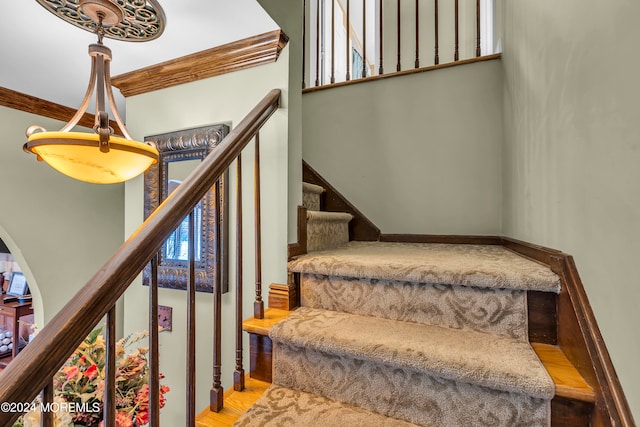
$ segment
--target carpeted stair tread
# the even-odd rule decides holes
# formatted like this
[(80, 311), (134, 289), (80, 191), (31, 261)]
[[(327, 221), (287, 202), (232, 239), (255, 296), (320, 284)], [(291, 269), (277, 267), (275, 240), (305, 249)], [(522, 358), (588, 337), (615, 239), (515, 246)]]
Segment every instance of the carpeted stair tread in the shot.
[(343, 212), (314, 211), (310, 210), (311, 211), (307, 211), (307, 221), (329, 221), (346, 222), (350, 221), (353, 217), (351, 214)]
[(324, 190), (321, 186), (305, 182), (303, 182), (303, 192), (313, 193), (318, 194), (322, 194)]
[(324, 189), (320, 186), (308, 183), (303, 183), (303, 206), (309, 210), (319, 211), (321, 207), (320, 199)]
[(359, 407), (346, 404), (313, 394), (274, 385), (271, 385), (248, 412), (247, 412), (233, 425), (239, 427), (301, 426), (310, 427), (318, 426), (327, 427), (369, 427), (373, 426), (388, 427), (416, 427), (416, 425), (408, 422), (384, 416)]
[(302, 307), (271, 329), (270, 336), (273, 341), (291, 346), (308, 348), (338, 356), (370, 361), (413, 371), (458, 382), (471, 384), (511, 393), (518, 393), (541, 399), (551, 399), (554, 394), (554, 384), (530, 346), (525, 342), (495, 335), (412, 323)]
[(336, 212), (314, 211), (307, 210), (307, 249), (309, 252), (326, 250), (339, 247), (345, 245), (349, 240), (349, 222), (353, 217), (350, 213)]
[(334, 276), (406, 281), (424, 283), (543, 291), (560, 293), (560, 278), (547, 267), (520, 256), (500, 246), (494, 245), (470, 245), (380, 242), (350, 242), (339, 247), (307, 254), (289, 262), (289, 271)]

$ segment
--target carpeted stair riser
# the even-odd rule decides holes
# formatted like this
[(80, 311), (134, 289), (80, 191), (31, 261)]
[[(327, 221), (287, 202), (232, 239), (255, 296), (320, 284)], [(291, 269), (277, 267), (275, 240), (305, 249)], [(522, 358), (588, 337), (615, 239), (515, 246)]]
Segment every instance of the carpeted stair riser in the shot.
[(272, 329), (274, 382), (281, 386), (313, 393), (390, 416), (426, 426), (490, 425), (495, 426), (547, 426), (550, 399), (553, 395), (553, 384), (528, 345), (518, 340), (470, 331), (456, 331), (451, 329), (313, 309), (303, 307)]
[(321, 195), (324, 191), (322, 187), (313, 184), (307, 183), (303, 183), (303, 205), (307, 210), (312, 211), (320, 211), (321, 205), (320, 199)]
[(326, 250), (342, 246), (349, 242), (349, 232), (348, 223), (352, 218), (351, 214), (343, 213), (327, 212), (307, 211), (307, 250), (310, 252)]
[(528, 337), (526, 313), (526, 292), (512, 289), (499, 289), (427, 284), (373, 279), (361, 279), (310, 274), (300, 274), (301, 305), (303, 306), (411, 322), (492, 333), (526, 341)]
[(279, 343), (274, 343), (274, 384), (319, 395), (377, 412), (383, 415), (408, 421), (422, 426), (445, 427), (477, 426), (506, 427), (520, 426), (525, 427), (547, 427), (547, 402), (541, 399), (526, 397), (513, 393), (499, 391), (429, 376), (412, 371), (355, 359), (345, 359), (331, 354)]
[(272, 385), (266, 391), (250, 410), (241, 417), (233, 426), (240, 427), (274, 427), (293, 426), (356, 427), (416, 427), (416, 425), (408, 422), (391, 418), (357, 407), (338, 402), (316, 395)]

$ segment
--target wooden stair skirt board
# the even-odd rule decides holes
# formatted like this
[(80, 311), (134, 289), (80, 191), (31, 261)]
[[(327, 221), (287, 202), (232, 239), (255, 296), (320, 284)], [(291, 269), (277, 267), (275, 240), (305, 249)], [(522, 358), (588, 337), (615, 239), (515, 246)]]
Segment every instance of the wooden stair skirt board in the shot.
[[(593, 391), (593, 398), (588, 392), (572, 391), (564, 385), (557, 386), (559, 391), (552, 402), (553, 425), (635, 426), (629, 406), (625, 398), (599, 331), (571, 256), (558, 251), (503, 237), (489, 236), (451, 236), (381, 235), (381, 241), (434, 242), (438, 243), (473, 244), (494, 244), (503, 246), (533, 260), (550, 266), (561, 278), (562, 290), (559, 295), (533, 291), (529, 291), (527, 297), (530, 340), (537, 352), (542, 348), (536, 344), (551, 346), (556, 349), (551, 354), (561, 355), (564, 360), (574, 367), (570, 379), (577, 371)], [(541, 354), (541, 358), (546, 364), (546, 356)], [(294, 282), (300, 282), (297, 273)]]
[(243, 330), (249, 334), (250, 338), (250, 377), (259, 380), (272, 383), (272, 342), (269, 336), (269, 332), (272, 326), (288, 316), (292, 312), (284, 310), (268, 307), (265, 311), (263, 319), (258, 319), (254, 317), (249, 318), (243, 321)]
[(350, 213), (353, 217), (349, 224), (349, 240), (374, 241), (379, 240), (380, 234), (380, 230), (361, 212), (344, 197), (338, 191), (307, 163), (303, 161), (303, 181), (307, 183), (316, 185), (321, 187), (325, 190), (321, 198), (321, 204), (322, 210), (330, 212), (343, 212)]
[[(380, 241), (456, 244), (478, 244), (501, 245), (521, 255), (550, 267), (561, 278), (561, 291), (559, 295), (547, 295), (533, 291), (528, 291), (528, 308), (530, 340), (536, 351), (540, 349), (536, 343), (556, 346), (594, 392), (595, 398), (585, 398), (584, 395), (560, 392), (552, 402), (554, 426), (586, 425), (597, 426), (624, 426), (635, 427), (635, 422), (591, 308), (572, 256), (560, 251), (506, 237), (496, 236), (394, 235), (381, 234)], [(559, 390), (567, 390), (562, 385)]]
[[(239, 416), (246, 411), (266, 388), (271, 378), (271, 350), (272, 344), (268, 334), (272, 326), (288, 316), (291, 312), (270, 308), (266, 310), (264, 319), (249, 318), (243, 322), (243, 329), (252, 335), (251, 344), (251, 380), (247, 380), (247, 392), (234, 392), (230, 390), (225, 398), (225, 409), (219, 414), (211, 413), (206, 409), (198, 418), (198, 426), (232, 425)], [(552, 414), (553, 426), (586, 426), (591, 425), (591, 416), (595, 399), (595, 393), (558, 346), (533, 342), (532, 346), (556, 385), (556, 396), (552, 401)], [(256, 383), (261, 391), (256, 393)]]
[[(631, 412), (605, 345), (572, 257), (560, 251), (502, 236), (411, 235), (383, 234), (325, 180), (307, 164), (303, 162), (303, 181), (322, 186), (327, 191), (323, 195), (323, 209), (348, 212), (354, 215), (351, 226), (359, 222), (365, 231), (350, 233), (350, 240), (459, 244), (500, 245), (527, 258), (548, 266), (560, 277), (561, 291), (558, 295), (533, 291), (527, 293), (530, 342), (555, 346), (585, 380), (594, 392), (594, 398), (562, 392), (564, 385), (551, 404), (556, 425), (635, 426)], [(298, 244), (289, 245), (289, 259), (306, 253), (306, 208), (300, 207), (298, 213)], [(299, 274), (295, 274), (295, 283), (299, 286)]]

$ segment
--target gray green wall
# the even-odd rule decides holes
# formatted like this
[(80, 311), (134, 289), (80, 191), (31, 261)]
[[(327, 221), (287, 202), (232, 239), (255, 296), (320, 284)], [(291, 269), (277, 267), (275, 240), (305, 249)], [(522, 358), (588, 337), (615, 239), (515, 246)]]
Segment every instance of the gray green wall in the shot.
[(637, 124), (640, 116), (640, 58), (637, 54), (637, 45), (640, 38), (640, 2), (627, 0), (506, 1), (504, 5), (504, 84), (503, 233), (509, 236), (562, 250), (574, 256), (599, 325), (636, 420), (640, 421), (640, 339), (638, 329), (640, 323), (638, 262), (640, 255), (640, 138)]
[(296, 0), (257, 0), (288, 37), (288, 53), (289, 87), (295, 89), (287, 91), (288, 128), (288, 217), (293, 218), (288, 225), (288, 243), (297, 243), (297, 207), (302, 204), (302, 169), (301, 165), (302, 153), (302, 94), (297, 88), (302, 88), (302, 26), (300, 22), (303, 12), (303, 2)]
[[(261, 132), (261, 180), (263, 296), (267, 296), (269, 283), (286, 283), (287, 231), (289, 219), (287, 214), (288, 198), (288, 95), (289, 49), (287, 46), (275, 63), (132, 97), (127, 99), (127, 126), (134, 136), (141, 137), (217, 123), (228, 123), (233, 128), (272, 89), (281, 88), (283, 105), (271, 118)], [(173, 331), (160, 333), (160, 371), (166, 375), (164, 382), (172, 388), (167, 397), (167, 405), (162, 411), (162, 423), (168, 425), (184, 424), (186, 343), (186, 291), (159, 289), (159, 304), (173, 307)], [(209, 391), (212, 381), (212, 294), (198, 293), (196, 300), (197, 324), (197, 410), (201, 411), (209, 405)], [(243, 152), (244, 269), (245, 291), (243, 319), (253, 314), (254, 267), (253, 168), (253, 142)], [(234, 330), (235, 280), (235, 190), (229, 198), (230, 254), (229, 262), (231, 291), (223, 296), (223, 385), (226, 391), (232, 385), (232, 377), (235, 364), (235, 334)], [(148, 329), (148, 288), (141, 285), (141, 280), (136, 280), (124, 296), (124, 332), (128, 333)], [(126, 183), (125, 232), (130, 235), (143, 221), (143, 181), (141, 177)], [(235, 189), (235, 164), (231, 166), (229, 183), (230, 188)], [(248, 340), (245, 336), (245, 371), (249, 371)]]
[(22, 145), (26, 142), (25, 129), (35, 123), (51, 130), (59, 130), (64, 123), (0, 106), (0, 181), (2, 185), (0, 204), (0, 237), (7, 245), (24, 272), (33, 291), (36, 323), (41, 326), (53, 317), (93, 275), (123, 242), (124, 210), (124, 185), (96, 185), (79, 182), (60, 174), (44, 163), (37, 162), (35, 156), (22, 152)]
[(307, 93), (303, 95), (303, 158), (356, 206), (385, 233), (440, 234), (472, 234), (495, 235), (501, 232), (501, 208), (502, 74), (500, 61), (489, 61), (471, 65)]

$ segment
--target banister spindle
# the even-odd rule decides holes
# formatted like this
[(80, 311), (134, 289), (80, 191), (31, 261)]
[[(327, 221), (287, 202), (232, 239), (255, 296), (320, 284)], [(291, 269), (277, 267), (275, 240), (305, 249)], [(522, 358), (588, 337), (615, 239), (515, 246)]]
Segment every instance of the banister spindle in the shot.
[(384, 46), (383, 39), (383, 0), (379, 0), (379, 32), (380, 36), (379, 51), (380, 62), (379, 69), (379, 75), (384, 75), (383, 60), (383, 44)]
[(396, 70), (401, 72), (401, 7), (400, 0), (397, 0), (397, 66)]
[(332, 84), (335, 83), (335, 0), (331, 0), (331, 76), (330, 81)]
[(366, 7), (366, 0), (363, 0), (363, 35), (363, 57), (362, 74), (362, 78), (363, 78), (367, 77), (366, 52), (366, 24), (367, 20)]
[(196, 285), (195, 262), (195, 211), (190, 211), (188, 218), (188, 273), (187, 292), (188, 296), (187, 301), (187, 345), (186, 382), (186, 389), (187, 393), (186, 400), (187, 425), (191, 426), (195, 425), (196, 409), (196, 326)]
[(454, 61), (458, 61), (459, 59), (459, 0), (455, 0), (455, 44)]
[(315, 70), (316, 74), (315, 85), (316, 87), (320, 85), (319, 71), (320, 57), (320, 43), (319, 45), (320, 37), (320, 0), (316, 0), (316, 6), (317, 4), (316, 13), (316, 47), (315, 51), (316, 55), (316, 65)]
[(346, 42), (346, 81), (350, 81), (350, 22), (350, 0), (346, 0), (346, 35), (347, 33)]
[[(149, 354), (148, 358), (149, 368), (149, 417), (151, 426), (159, 426), (159, 420), (159, 348), (158, 325), (158, 268), (160, 260), (160, 254), (158, 251), (151, 262), (151, 282), (149, 288)], [(161, 191), (158, 191), (159, 197)]]
[(415, 37), (416, 42), (415, 63), (415, 68), (419, 68), (419, 0), (416, 0), (415, 5), (415, 17), (416, 35), (415, 33), (416, 39)]
[(243, 333), (242, 326), (243, 312), (242, 308), (243, 304), (243, 254), (242, 209), (242, 177), (241, 154), (236, 159), (236, 257), (236, 316), (235, 320), (236, 344), (236, 364), (234, 374), (234, 390), (238, 391), (242, 391), (246, 385), (244, 381), (245, 375), (243, 365)]
[(438, 27), (439, 21), (438, 4), (438, 0), (433, 0), (435, 1), (434, 20), (435, 40), (434, 51), (434, 63), (435, 65), (439, 64), (439, 32)]
[(107, 323), (105, 340), (106, 344), (105, 374), (103, 415), (104, 425), (109, 426), (115, 425), (116, 405), (115, 399), (116, 395), (116, 309), (115, 304), (108, 312), (106, 322)]
[(262, 265), (261, 242), (261, 220), (260, 189), (260, 142), (259, 133), (256, 133), (255, 140), (254, 174), (255, 220), (255, 290), (254, 317), (257, 319), (264, 319), (264, 303), (262, 299)]
[(481, 56), (481, 40), (480, 17), (481, 13), (480, 6), (480, 0), (476, 0), (476, 55), (477, 57)]
[(213, 298), (213, 319), (214, 323), (213, 362), (213, 383), (210, 392), (210, 410), (213, 412), (219, 412), (223, 407), (223, 395), (224, 391), (221, 382), (221, 359), (222, 333), (221, 329), (222, 315), (222, 291), (221, 268), (221, 239), (219, 238), (221, 231), (221, 216), (220, 212), (221, 204), (221, 183), (219, 179), (213, 187), (215, 204), (214, 214), (215, 252), (215, 264)]
[[(148, 358), (149, 368), (149, 422), (150, 426), (155, 427), (159, 426), (159, 416), (160, 412), (159, 401), (160, 399), (159, 386), (159, 345), (158, 298), (158, 282), (159, 274), (158, 269), (160, 264), (161, 254), (164, 244), (151, 260), (151, 282), (149, 288), (149, 354)], [(157, 198), (158, 207), (163, 202), (165, 190), (162, 185), (162, 181), (158, 179)], [(163, 176), (164, 170), (163, 161), (159, 161), (157, 167), (157, 172), (159, 177)]]
[(302, 89), (306, 88), (306, 42), (307, 44), (306, 35), (306, 27), (307, 23), (306, 18), (306, 8), (307, 0), (303, 0), (303, 9), (302, 32)]
[[(42, 402), (44, 407), (50, 407), (53, 402), (54, 392), (53, 377), (47, 383), (45, 387), (42, 391)], [(40, 427), (54, 427), (54, 411), (45, 411), (41, 413)]]

